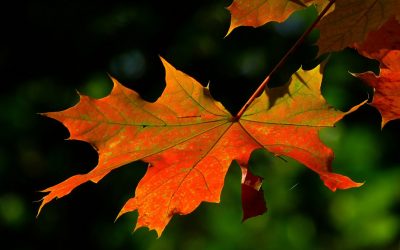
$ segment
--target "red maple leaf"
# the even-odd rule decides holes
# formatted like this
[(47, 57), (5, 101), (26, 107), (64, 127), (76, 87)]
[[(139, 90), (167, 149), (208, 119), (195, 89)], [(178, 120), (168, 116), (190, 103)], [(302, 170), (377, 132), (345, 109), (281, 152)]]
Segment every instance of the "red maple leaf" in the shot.
[(371, 72), (367, 72), (355, 75), (366, 82), (370, 86), (374, 88), (374, 96), (371, 105), (378, 109), (382, 116), (382, 127), (391, 120), (400, 119), (400, 25), (399, 21), (392, 17), (381, 28), (374, 32), (370, 32), (366, 40), (362, 43), (356, 43), (354, 46), (358, 51), (361, 54), (369, 58), (378, 60), (380, 63), (380, 73), (378, 76)]

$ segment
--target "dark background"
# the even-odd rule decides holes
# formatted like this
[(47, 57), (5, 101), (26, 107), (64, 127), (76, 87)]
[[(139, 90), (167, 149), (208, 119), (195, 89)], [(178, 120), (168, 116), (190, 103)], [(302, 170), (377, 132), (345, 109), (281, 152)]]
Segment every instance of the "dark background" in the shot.
[[(164, 87), (164, 71), (158, 56), (163, 57), (177, 68), (194, 77), (204, 85), (210, 82), (211, 94), (233, 113), (237, 112), (277, 62), (317, 15), (312, 7), (299, 13), (282, 24), (271, 23), (257, 29), (245, 27), (238, 28), (225, 38), (229, 25), (230, 15), (226, 8), (231, 1), (185, 1), (134, 1), (88, 2), (57, 1), (13, 2), (3, 6), (0, 23), (1, 32), (0, 55), (1, 90), (0, 105), (1, 142), (0, 155), (0, 248), (5, 249), (70, 249), (77, 248), (104, 249), (400, 249), (400, 161), (396, 144), (400, 138), (399, 121), (392, 121), (381, 130), (379, 112), (368, 104), (339, 122), (335, 128), (323, 129), (320, 138), (335, 151), (334, 170), (366, 184), (360, 188), (332, 193), (323, 185), (318, 176), (292, 160), (283, 161), (264, 151), (255, 152), (250, 162), (252, 168), (265, 178), (264, 189), (269, 209), (268, 213), (241, 223), (240, 182), (240, 170), (234, 163), (228, 173), (220, 204), (203, 204), (191, 215), (174, 217), (159, 240), (154, 232), (141, 229), (132, 234), (137, 214), (131, 213), (113, 221), (127, 199), (133, 195), (135, 187), (145, 171), (146, 165), (140, 162), (131, 164), (113, 172), (97, 184), (84, 184), (69, 195), (46, 206), (37, 219), (36, 214), (43, 194), (38, 191), (55, 184), (74, 174), (87, 172), (97, 164), (97, 154), (87, 142), (67, 141), (68, 131), (58, 122), (41, 116), (37, 113), (66, 109), (78, 101), (77, 92), (99, 98), (108, 94), (112, 85), (107, 73), (113, 76), (125, 85), (139, 92), (146, 100), (155, 101)], [(329, 55), (325, 70), (322, 91), (329, 103), (343, 112), (372, 95), (373, 91), (347, 72), (377, 71), (377, 63), (358, 56), (352, 49)], [(320, 59), (315, 59), (316, 47), (312, 45), (319, 33), (314, 32), (270, 83), (271, 87), (282, 85), (301, 64), (306, 68), (314, 67)]]

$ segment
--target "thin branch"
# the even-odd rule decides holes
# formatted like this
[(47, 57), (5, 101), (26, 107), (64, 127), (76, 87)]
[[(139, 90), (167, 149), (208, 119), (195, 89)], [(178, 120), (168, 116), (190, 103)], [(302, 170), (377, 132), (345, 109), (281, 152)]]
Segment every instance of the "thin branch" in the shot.
[(330, 0), (330, 1), (307, 30), (303, 33), (295, 43), (286, 53), (263, 81), (260, 85), (233, 119), (234, 121), (238, 121), (251, 104), (255, 99), (255, 98), (261, 94), (268, 83), (270, 79), (270, 76), (276, 72), (276, 71), (282, 67), (289, 57), (301, 44), (304, 40), (311, 32), (316, 26), (322, 18), (327, 12), (330, 8), (335, 2), (335, 0)]

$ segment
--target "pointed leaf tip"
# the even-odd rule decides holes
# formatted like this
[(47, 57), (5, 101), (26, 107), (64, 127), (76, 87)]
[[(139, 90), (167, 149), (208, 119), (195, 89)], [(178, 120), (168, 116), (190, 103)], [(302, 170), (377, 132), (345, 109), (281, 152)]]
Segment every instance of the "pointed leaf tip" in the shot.
[(338, 189), (345, 189), (354, 188), (362, 186), (364, 182), (361, 183), (355, 182), (348, 177), (340, 174), (334, 173), (321, 173), (320, 176), (321, 179), (324, 183), (330, 190), (334, 192)]

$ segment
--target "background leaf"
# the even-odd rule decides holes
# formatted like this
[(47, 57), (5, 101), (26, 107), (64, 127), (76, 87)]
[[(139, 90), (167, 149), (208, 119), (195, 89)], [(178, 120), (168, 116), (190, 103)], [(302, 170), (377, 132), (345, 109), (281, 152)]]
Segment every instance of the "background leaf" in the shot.
[(400, 23), (393, 17), (375, 32), (370, 32), (366, 40), (362, 43), (354, 44), (359, 53), (367, 57), (378, 60), (380, 64), (380, 73), (378, 77), (373, 72), (367, 72), (360, 74), (356, 74), (356, 76), (363, 80), (375, 90), (373, 100), (371, 104), (379, 110), (382, 116), (382, 127), (386, 125), (387, 122), (400, 118), (400, 105), (399, 101), (400, 91), (400, 76), (399, 74), (400, 68), (399, 64), (400, 60)]
[(353, 43), (362, 42), (366, 39), (368, 32), (376, 30), (386, 22), (390, 18), (399, 14), (400, 2), (396, 0), (337, 0), (335, 3), (335, 10), (325, 16), (318, 25), (317, 27), (320, 31), (320, 37), (318, 41), (319, 50), (319, 54), (323, 54), (328, 52), (339, 51), (345, 48), (353, 45)]
[(231, 14), (231, 21), (229, 29), (227, 35), (235, 28), (241, 26), (247, 26), (258, 27), (272, 21), (278, 22), (282, 22), (286, 20), (291, 14), (298, 10), (304, 9), (306, 7), (312, 4), (316, 4), (320, 10), (330, 1), (326, 0), (255, 0), (234, 0), (231, 5), (227, 8)]

